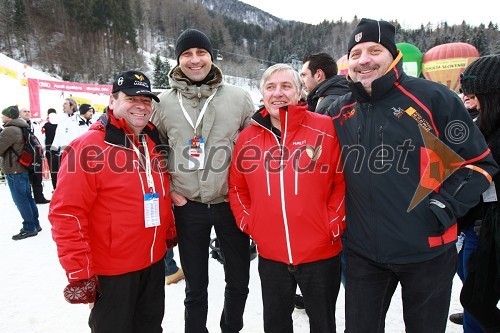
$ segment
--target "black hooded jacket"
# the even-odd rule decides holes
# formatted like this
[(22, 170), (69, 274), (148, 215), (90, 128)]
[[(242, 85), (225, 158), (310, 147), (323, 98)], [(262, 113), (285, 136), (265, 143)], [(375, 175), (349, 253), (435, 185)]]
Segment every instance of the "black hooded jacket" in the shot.
[(309, 111), (313, 111), (320, 114), (326, 114), (328, 107), (338, 98), (346, 93), (350, 92), (345, 76), (340, 75), (336, 75), (327, 79), (316, 86), (310, 93), (307, 97), (308, 109)]

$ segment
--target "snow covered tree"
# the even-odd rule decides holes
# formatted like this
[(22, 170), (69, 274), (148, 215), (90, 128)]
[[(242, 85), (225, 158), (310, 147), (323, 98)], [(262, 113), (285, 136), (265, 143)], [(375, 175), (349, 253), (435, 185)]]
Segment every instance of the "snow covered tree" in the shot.
[(154, 87), (163, 89), (170, 88), (168, 78), (168, 74), (171, 69), (171, 67), (167, 59), (165, 59), (165, 61), (162, 60), (159, 53), (157, 53), (154, 62), (154, 70), (153, 77)]

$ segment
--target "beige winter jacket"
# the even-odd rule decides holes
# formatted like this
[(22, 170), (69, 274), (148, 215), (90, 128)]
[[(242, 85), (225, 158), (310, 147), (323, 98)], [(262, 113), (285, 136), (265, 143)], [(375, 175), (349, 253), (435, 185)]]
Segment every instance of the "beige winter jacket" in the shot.
[[(172, 88), (159, 95), (160, 103), (154, 103), (155, 112), (152, 121), (158, 128), (162, 143), (168, 146), (168, 167), (171, 177), (171, 189), (191, 200), (206, 203), (222, 203), (228, 192), (228, 171), (235, 142), (241, 130), (250, 123), (250, 118), (254, 112), (254, 106), (249, 93), (238, 87), (223, 83), (222, 72), (214, 64), (211, 72), (216, 74), (208, 83), (197, 86), (192, 84), (183, 74), (179, 66), (173, 68), (169, 74), (170, 82)], [(189, 147), (188, 143), (195, 135), (193, 128), (187, 120), (181, 108), (178, 97), (178, 90), (181, 94), (183, 107), (195, 125), (199, 115), (208, 98), (216, 91), (214, 96), (207, 106), (206, 111), (195, 134), (202, 136), (205, 141), (205, 147), (204, 170), (190, 170), (188, 166)]]

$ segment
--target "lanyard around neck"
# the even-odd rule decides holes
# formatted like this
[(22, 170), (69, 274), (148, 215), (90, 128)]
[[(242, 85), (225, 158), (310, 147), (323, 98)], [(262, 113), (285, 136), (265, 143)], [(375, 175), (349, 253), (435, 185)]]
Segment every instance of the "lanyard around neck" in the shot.
[(216, 93), (218, 89), (219, 88), (215, 88), (215, 90), (212, 95), (209, 96), (206, 100), (196, 121), (196, 124), (193, 124), (193, 122), (183, 105), (181, 92), (178, 89), (177, 93), (180, 106), (183, 112), (184, 116), (193, 129), (196, 136), (196, 130), (199, 125), (200, 124), (208, 106), (208, 105), (213, 98)]
[[(150, 156), (147, 144), (147, 140), (145, 136), (141, 134), (140, 139), (140, 144), (143, 146), (145, 158), (145, 170), (148, 187), (148, 189), (152, 191), (152, 192), (156, 192), (151, 170), (151, 165)], [(141, 153), (134, 143), (130, 138), (132, 147), (138, 158), (139, 162), (141, 161)]]

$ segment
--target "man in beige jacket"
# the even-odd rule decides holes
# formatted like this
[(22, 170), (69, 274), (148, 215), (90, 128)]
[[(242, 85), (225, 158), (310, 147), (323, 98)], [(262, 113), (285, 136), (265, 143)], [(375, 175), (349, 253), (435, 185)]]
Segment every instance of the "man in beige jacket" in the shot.
[(159, 95), (160, 103), (155, 105), (156, 112), (152, 121), (158, 127), (162, 143), (168, 146), (169, 156), (168, 165), (171, 178), (171, 192), (179, 243), (179, 254), (186, 281), (185, 318), (185, 331), (190, 333), (207, 332), (206, 323), (208, 304), (207, 290), (208, 286), (208, 251), (212, 227), (214, 227), (224, 260), (226, 286), (224, 306), (220, 322), (222, 332), (239, 332), (243, 326), (243, 313), (248, 293), (249, 271), (249, 237), (238, 229), (226, 198), (228, 191), (228, 170), (235, 141), (241, 129), (248, 125), (254, 108), (250, 95), (241, 88), (225, 84), (220, 70), (213, 62), (213, 52), (211, 42), (205, 34), (197, 30), (187, 29), (177, 38), (175, 51), (179, 64), (170, 71), (169, 77), (172, 88)]

